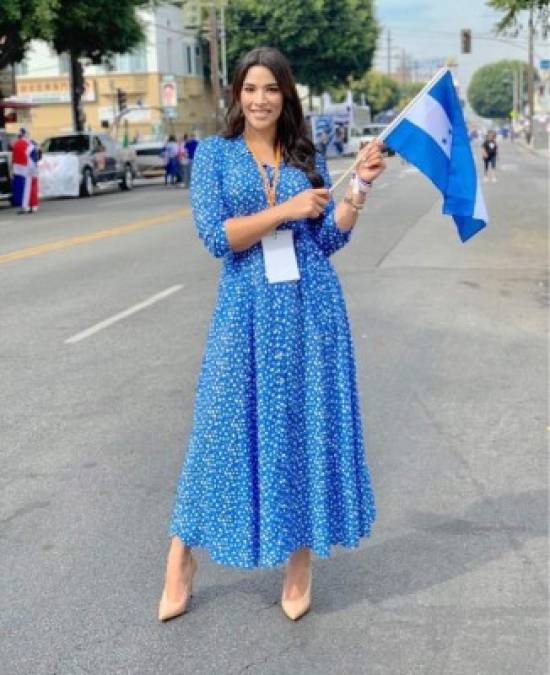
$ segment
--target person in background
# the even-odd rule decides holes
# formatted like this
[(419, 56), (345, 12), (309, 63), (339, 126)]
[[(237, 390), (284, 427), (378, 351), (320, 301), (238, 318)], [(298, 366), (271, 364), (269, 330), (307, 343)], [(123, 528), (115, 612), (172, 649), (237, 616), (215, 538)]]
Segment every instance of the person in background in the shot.
[[(12, 144), (12, 163), (13, 169), (12, 192), (12, 205), (19, 208), (18, 214), (29, 213), (33, 210), (37, 210), (38, 206), (38, 192), (37, 185), (38, 177), (37, 173), (38, 155), (38, 149), (35, 143), (31, 142), (28, 138), (26, 129), (21, 128), (19, 132), (17, 140)], [(35, 189), (33, 194), (33, 178), (35, 183)]]
[(177, 183), (179, 174), (178, 165), (178, 157), (179, 147), (175, 135), (171, 134), (168, 138), (168, 140), (164, 148), (165, 174), (165, 185), (169, 184), (174, 185)]
[(189, 168), (189, 160), (185, 144), (187, 137), (185, 134), (180, 140), (178, 146), (179, 149), (178, 154), (178, 159), (180, 167), (181, 180), (182, 188), (189, 187), (190, 183)]
[(32, 138), (30, 141), (30, 149), (29, 160), (30, 158), (29, 171), (31, 182), (29, 201), (29, 205), (31, 212), (37, 212), (39, 205), (39, 162), (42, 157), (42, 152), (39, 146)]
[(190, 185), (194, 157), (198, 144), (198, 142), (192, 132), (188, 137), (184, 136), (185, 142), (185, 148), (187, 152), (188, 162), (188, 177), (187, 184)]
[(335, 130), (334, 146), (339, 156), (342, 156), (344, 152), (344, 141), (342, 128), (338, 125)]
[(491, 176), (491, 181), (496, 183), (497, 179), (495, 174), (496, 168), (496, 163), (498, 148), (496, 140), (496, 132), (492, 130), (487, 132), (486, 137), (482, 145), (482, 155), (484, 162), (484, 176), (483, 180), (488, 183), (489, 179), (489, 167), (492, 167)]
[(320, 134), (316, 147), (323, 157), (326, 157), (326, 155), (329, 143), (329, 136), (325, 129)]

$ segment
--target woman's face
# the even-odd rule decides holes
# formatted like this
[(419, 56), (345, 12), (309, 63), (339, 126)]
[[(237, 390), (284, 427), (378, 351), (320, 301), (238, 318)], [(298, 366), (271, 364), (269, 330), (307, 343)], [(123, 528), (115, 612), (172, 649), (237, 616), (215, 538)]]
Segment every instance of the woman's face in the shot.
[(276, 125), (282, 111), (283, 103), (283, 95), (272, 72), (264, 66), (257, 65), (249, 68), (246, 74), (241, 91), (240, 102), (245, 119), (247, 125), (258, 131), (264, 131)]

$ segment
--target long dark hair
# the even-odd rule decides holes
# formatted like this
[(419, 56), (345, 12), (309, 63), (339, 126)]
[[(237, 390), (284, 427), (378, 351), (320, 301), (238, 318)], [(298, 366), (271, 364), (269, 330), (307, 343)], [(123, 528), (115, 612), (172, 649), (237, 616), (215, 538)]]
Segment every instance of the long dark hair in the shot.
[(277, 141), (281, 144), (283, 158), (285, 162), (305, 172), (313, 187), (322, 187), (324, 182), (315, 167), (315, 148), (308, 136), (302, 108), (289, 62), (279, 50), (269, 47), (260, 47), (250, 51), (241, 58), (236, 68), (232, 84), (232, 98), (226, 117), (226, 128), (223, 134), (224, 138), (235, 138), (244, 132), (245, 120), (240, 103), (241, 92), (247, 72), (251, 67), (259, 65), (264, 66), (272, 72), (283, 96), (283, 104), (277, 127)]

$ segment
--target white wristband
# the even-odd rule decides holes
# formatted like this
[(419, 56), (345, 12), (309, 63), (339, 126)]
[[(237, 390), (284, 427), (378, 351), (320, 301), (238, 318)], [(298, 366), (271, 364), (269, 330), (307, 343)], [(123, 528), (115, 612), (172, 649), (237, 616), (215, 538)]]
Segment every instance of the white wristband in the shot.
[(350, 179), (350, 185), (354, 194), (366, 194), (372, 186), (372, 182), (363, 180), (355, 172)]

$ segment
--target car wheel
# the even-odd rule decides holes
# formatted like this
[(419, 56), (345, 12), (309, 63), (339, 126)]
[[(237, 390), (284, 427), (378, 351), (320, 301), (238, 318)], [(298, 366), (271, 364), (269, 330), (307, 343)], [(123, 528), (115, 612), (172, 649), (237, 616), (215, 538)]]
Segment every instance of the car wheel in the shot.
[(82, 179), (80, 192), (81, 196), (85, 197), (89, 197), (93, 195), (94, 191), (94, 182), (93, 175), (91, 169), (87, 167), (84, 170)]
[(123, 179), (120, 184), (121, 189), (129, 191), (133, 188), (133, 173), (131, 165), (127, 164), (124, 170), (124, 175)]

